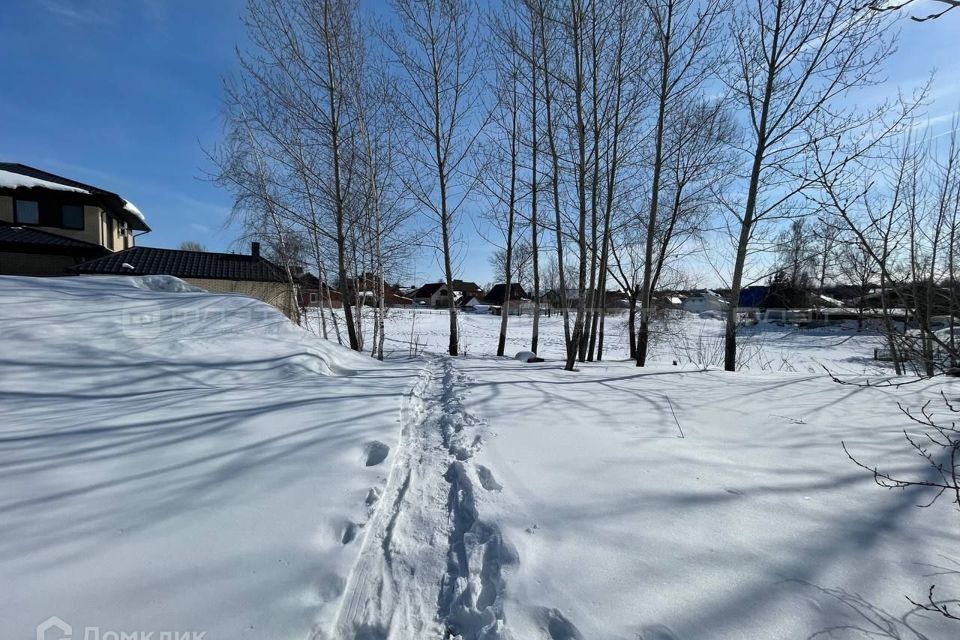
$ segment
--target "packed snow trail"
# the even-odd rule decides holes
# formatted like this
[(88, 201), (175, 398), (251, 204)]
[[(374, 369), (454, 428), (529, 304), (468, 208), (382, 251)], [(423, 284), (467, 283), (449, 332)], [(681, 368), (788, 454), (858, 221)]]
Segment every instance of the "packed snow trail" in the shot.
[(401, 440), (382, 494), (371, 489), (372, 514), (364, 529), (361, 553), (353, 567), (331, 633), (315, 628), (310, 640), (376, 640), (459, 637), (465, 640), (493, 640), (505, 638), (502, 567), (517, 560), (516, 552), (504, 542), (497, 527), (480, 519), (477, 506), (477, 490), (500, 490), (487, 469), (470, 461), (483, 442), (484, 422), (464, 410), (461, 395), (465, 380), (448, 357), (438, 357), (429, 361), (401, 405)]

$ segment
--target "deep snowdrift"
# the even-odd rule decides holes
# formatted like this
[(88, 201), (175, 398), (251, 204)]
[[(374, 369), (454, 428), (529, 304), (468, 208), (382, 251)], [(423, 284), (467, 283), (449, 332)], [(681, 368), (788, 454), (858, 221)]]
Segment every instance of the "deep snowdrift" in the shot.
[(367, 493), (384, 483), (396, 444), (400, 401), (417, 367), (400, 362), (386, 367), (301, 331), (269, 306), (244, 296), (206, 294), (172, 278), (4, 278), (0, 278), (0, 559), (0, 638), (33, 638), (35, 625), (55, 614), (70, 624), (79, 639), (87, 626), (116, 632), (155, 631), (207, 632), (206, 638), (303, 638), (317, 622), (332, 618), (359, 547), (351, 542), (368, 518)]

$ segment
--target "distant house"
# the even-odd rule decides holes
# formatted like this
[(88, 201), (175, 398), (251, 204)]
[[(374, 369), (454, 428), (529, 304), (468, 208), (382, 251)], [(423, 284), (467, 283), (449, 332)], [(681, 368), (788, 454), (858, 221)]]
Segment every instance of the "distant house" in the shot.
[[(295, 278), (298, 286), (298, 300), (301, 308), (316, 307), (330, 305), (334, 308), (342, 308), (342, 296), (340, 290), (336, 287), (322, 284), (318, 277), (309, 272), (305, 272)], [(349, 304), (356, 305), (361, 299), (364, 305), (372, 306), (377, 304), (377, 293), (378, 289), (375, 276), (368, 275), (348, 280), (349, 294)], [(412, 299), (399, 294), (395, 286), (383, 282), (385, 306), (408, 306), (414, 304)]]
[(291, 319), (297, 319), (298, 305), (291, 292), (284, 270), (260, 255), (260, 244), (253, 242), (250, 255), (164, 249), (144, 247), (134, 247), (68, 268), (71, 273), (85, 275), (171, 275), (211, 292), (244, 294), (261, 300), (275, 306)]
[[(519, 313), (527, 305), (531, 303), (530, 297), (519, 283), (511, 283), (510, 291), (508, 313)], [(482, 304), (498, 309), (502, 309), (505, 303), (506, 292), (507, 290), (505, 283), (499, 283), (494, 285), (482, 300)]]
[(489, 307), (484, 303), (482, 299), (474, 296), (462, 303), (462, 308), (467, 311), (479, 313), (485, 313), (489, 312)]
[[(443, 308), (449, 306), (449, 297), (445, 281), (425, 284), (412, 293), (413, 303), (437, 308)], [(467, 300), (474, 297), (481, 298), (484, 292), (475, 282), (453, 280), (453, 296), (456, 301)]]
[(402, 296), (409, 298), (413, 301), (413, 296), (415, 292), (420, 288), (418, 287), (413, 287), (397, 285), (394, 285), (394, 290), (398, 292)]
[(362, 299), (364, 304), (368, 306), (376, 305), (378, 293), (382, 285), (385, 306), (407, 306), (412, 305), (414, 301), (411, 297), (402, 294), (398, 287), (378, 278), (372, 273), (367, 273), (362, 276), (350, 280), (349, 285), (353, 300), (351, 302), (355, 304)]
[(332, 306), (332, 308), (342, 308), (340, 291), (329, 289), (327, 285), (321, 285), (319, 278), (313, 274), (305, 271), (295, 278), (297, 285), (297, 295), (300, 308), (304, 309), (313, 307), (328, 306)]
[(725, 299), (715, 292), (710, 290), (704, 290), (692, 294), (683, 301), (682, 306), (683, 310), (693, 313), (701, 313), (709, 311), (720, 312), (726, 312), (729, 304)]
[(68, 267), (135, 246), (135, 232), (148, 233), (150, 229), (137, 207), (115, 193), (22, 164), (0, 162), (0, 275), (64, 276)]
[(658, 309), (676, 310), (683, 309), (683, 305), (685, 298), (682, 294), (671, 292), (659, 292), (652, 295), (654, 307)]

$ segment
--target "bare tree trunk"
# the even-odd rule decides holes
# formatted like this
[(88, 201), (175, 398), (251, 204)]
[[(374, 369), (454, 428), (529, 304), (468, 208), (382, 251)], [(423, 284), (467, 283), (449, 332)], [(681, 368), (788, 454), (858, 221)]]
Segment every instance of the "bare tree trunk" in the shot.
[(652, 296), (651, 278), (653, 267), (653, 250), (658, 214), (663, 157), (664, 132), (666, 125), (666, 109), (669, 96), (668, 91), (670, 77), (673, 15), (673, 3), (668, 3), (667, 17), (661, 44), (662, 52), (658, 98), (658, 109), (655, 136), (655, 146), (649, 215), (647, 220), (643, 278), (641, 288), (640, 313), (640, 324), (636, 350), (636, 365), (641, 368), (646, 362), (649, 335), (649, 319)]
[(537, 78), (537, 67), (536, 24), (535, 20), (531, 19), (532, 32), (531, 37), (531, 153), (531, 242), (533, 278), (533, 292), (534, 304), (531, 340), (531, 352), (538, 353), (540, 311), (541, 290), (540, 292), (538, 208), (538, 123), (537, 100), (538, 89)]
[(544, 76), (544, 99), (548, 144), (551, 160), (551, 186), (553, 197), (554, 219), (556, 242), (558, 281), (559, 279), (561, 312), (563, 317), (565, 342), (568, 361), (571, 356), (571, 339), (564, 259), (564, 241), (562, 227), (562, 212), (559, 186), (560, 176), (559, 156), (554, 128), (553, 103), (550, 64), (550, 51), (547, 45), (545, 17), (542, 4), (539, 4), (538, 28), (540, 36)]
[(597, 325), (597, 319), (595, 311), (599, 306), (597, 286), (598, 237), (597, 233), (598, 221), (598, 208), (600, 169), (600, 127), (599, 116), (600, 108), (599, 81), (600, 65), (597, 26), (596, 0), (590, 0), (591, 22), (591, 64), (592, 72), (591, 101), (593, 144), (593, 165), (591, 179), (591, 196), (590, 200), (591, 220), (590, 262), (589, 289), (591, 297), (585, 320), (585, 330), (579, 348), (579, 361), (584, 362), (589, 354), (589, 360), (593, 360), (593, 348)]
[(637, 348), (636, 315), (636, 309), (638, 296), (636, 291), (631, 291), (629, 298), (628, 325), (630, 358), (634, 360), (637, 356)]
[(505, 288), (503, 304), (501, 311), (500, 328), (497, 351), (497, 356), (504, 356), (511, 296), (512, 278), (513, 239), (516, 202), (516, 186), (517, 178), (519, 130), (518, 117), (519, 105), (516, 74), (513, 68), (511, 75), (510, 113), (511, 119), (510, 142), (510, 175), (508, 193), (508, 213), (505, 264)]
[(573, 371), (584, 331), (584, 321), (587, 299), (586, 291), (587, 275), (587, 258), (586, 225), (587, 221), (586, 176), (587, 153), (586, 146), (586, 125), (584, 115), (583, 97), (585, 92), (585, 76), (582, 46), (582, 24), (583, 14), (579, 0), (571, 0), (572, 38), (573, 43), (574, 69), (573, 91), (575, 100), (577, 157), (576, 172), (578, 211), (577, 238), (579, 265), (577, 310), (570, 343), (567, 349), (566, 370)]
[[(885, 22), (874, 13), (864, 12), (857, 0), (838, 0), (826, 3), (808, 1), (772, 0), (741, 7), (730, 24), (730, 37), (735, 41), (735, 66), (727, 83), (749, 117), (750, 166), (745, 205), (739, 218), (739, 231), (725, 331), (724, 368), (729, 372), (737, 369), (737, 310), (749, 247), (758, 221), (786, 208), (790, 199), (808, 189), (814, 182), (808, 171), (796, 166), (800, 158), (819, 162), (818, 144), (866, 132), (886, 114), (883, 110), (844, 114), (833, 106), (854, 88), (869, 86), (880, 81), (879, 73), (893, 43), (886, 37)], [(839, 167), (852, 158), (838, 145), (826, 161)], [(760, 203), (761, 187), (770, 200)]]
[[(404, 87), (398, 92), (404, 103), (397, 114), (408, 123), (412, 137), (420, 143), (407, 154), (411, 164), (432, 174), (428, 182), (419, 175), (407, 182), (415, 198), (435, 216), (440, 228), (444, 276), (448, 294), (449, 326), (448, 352), (452, 357), (459, 354), (457, 303), (454, 293), (453, 240), (454, 216), (473, 186), (473, 178), (460, 182), (456, 176), (468, 174), (463, 167), (470, 159), (476, 135), (472, 133), (482, 128), (470, 117), (469, 112), (476, 102), (473, 96), (481, 69), (474, 53), (480, 27), (474, 19), (473, 4), (462, 0), (445, 0), (441, 2), (420, 2), (416, 0), (392, 0), (403, 37), (387, 28), (385, 41), (405, 75)], [(464, 189), (453, 197), (450, 189), (458, 185)], [(439, 192), (434, 196), (434, 185)]]
[[(325, 45), (327, 80), (329, 89), (327, 93), (329, 113), (329, 134), (332, 157), (332, 170), (334, 182), (334, 191), (333, 196), (338, 255), (337, 260), (337, 271), (339, 288), (348, 336), (349, 345), (352, 350), (361, 350), (349, 301), (346, 247), (347, 243), (346, 215), (341, 172), (340, 108), (337, 99), (339, 95), (339, 79), (335, 71), (334, 62), (336, 54), (333, 50), (333, 44), (330, 38), (326, 38)], [(324, 28), (329, 32), (331, 28), (330, 21), (330, 5), (328, 0), (324, 2), (323, 11)]]

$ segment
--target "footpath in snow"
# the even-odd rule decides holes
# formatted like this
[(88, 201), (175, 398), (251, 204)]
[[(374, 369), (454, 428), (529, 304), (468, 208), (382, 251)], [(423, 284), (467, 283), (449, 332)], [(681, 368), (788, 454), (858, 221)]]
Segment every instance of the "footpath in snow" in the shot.
[(494, 639), (506, 637), (503, 616), (503, 566), (515, 562), (515, 553), (502, 537), (497, 526), (481, 520), (477, 504), (479, 492), (500, 490), (486, 468), (473, 462), (474, 455), (482, 448), (485, 424), (463, 409), (462, 394), (465, 380), (448, 357), (433, 358), (404, 404), (402, 441), (387, 484), (365, 534), (362, 551), (349, 579), (332, 638), (456, 638)]

